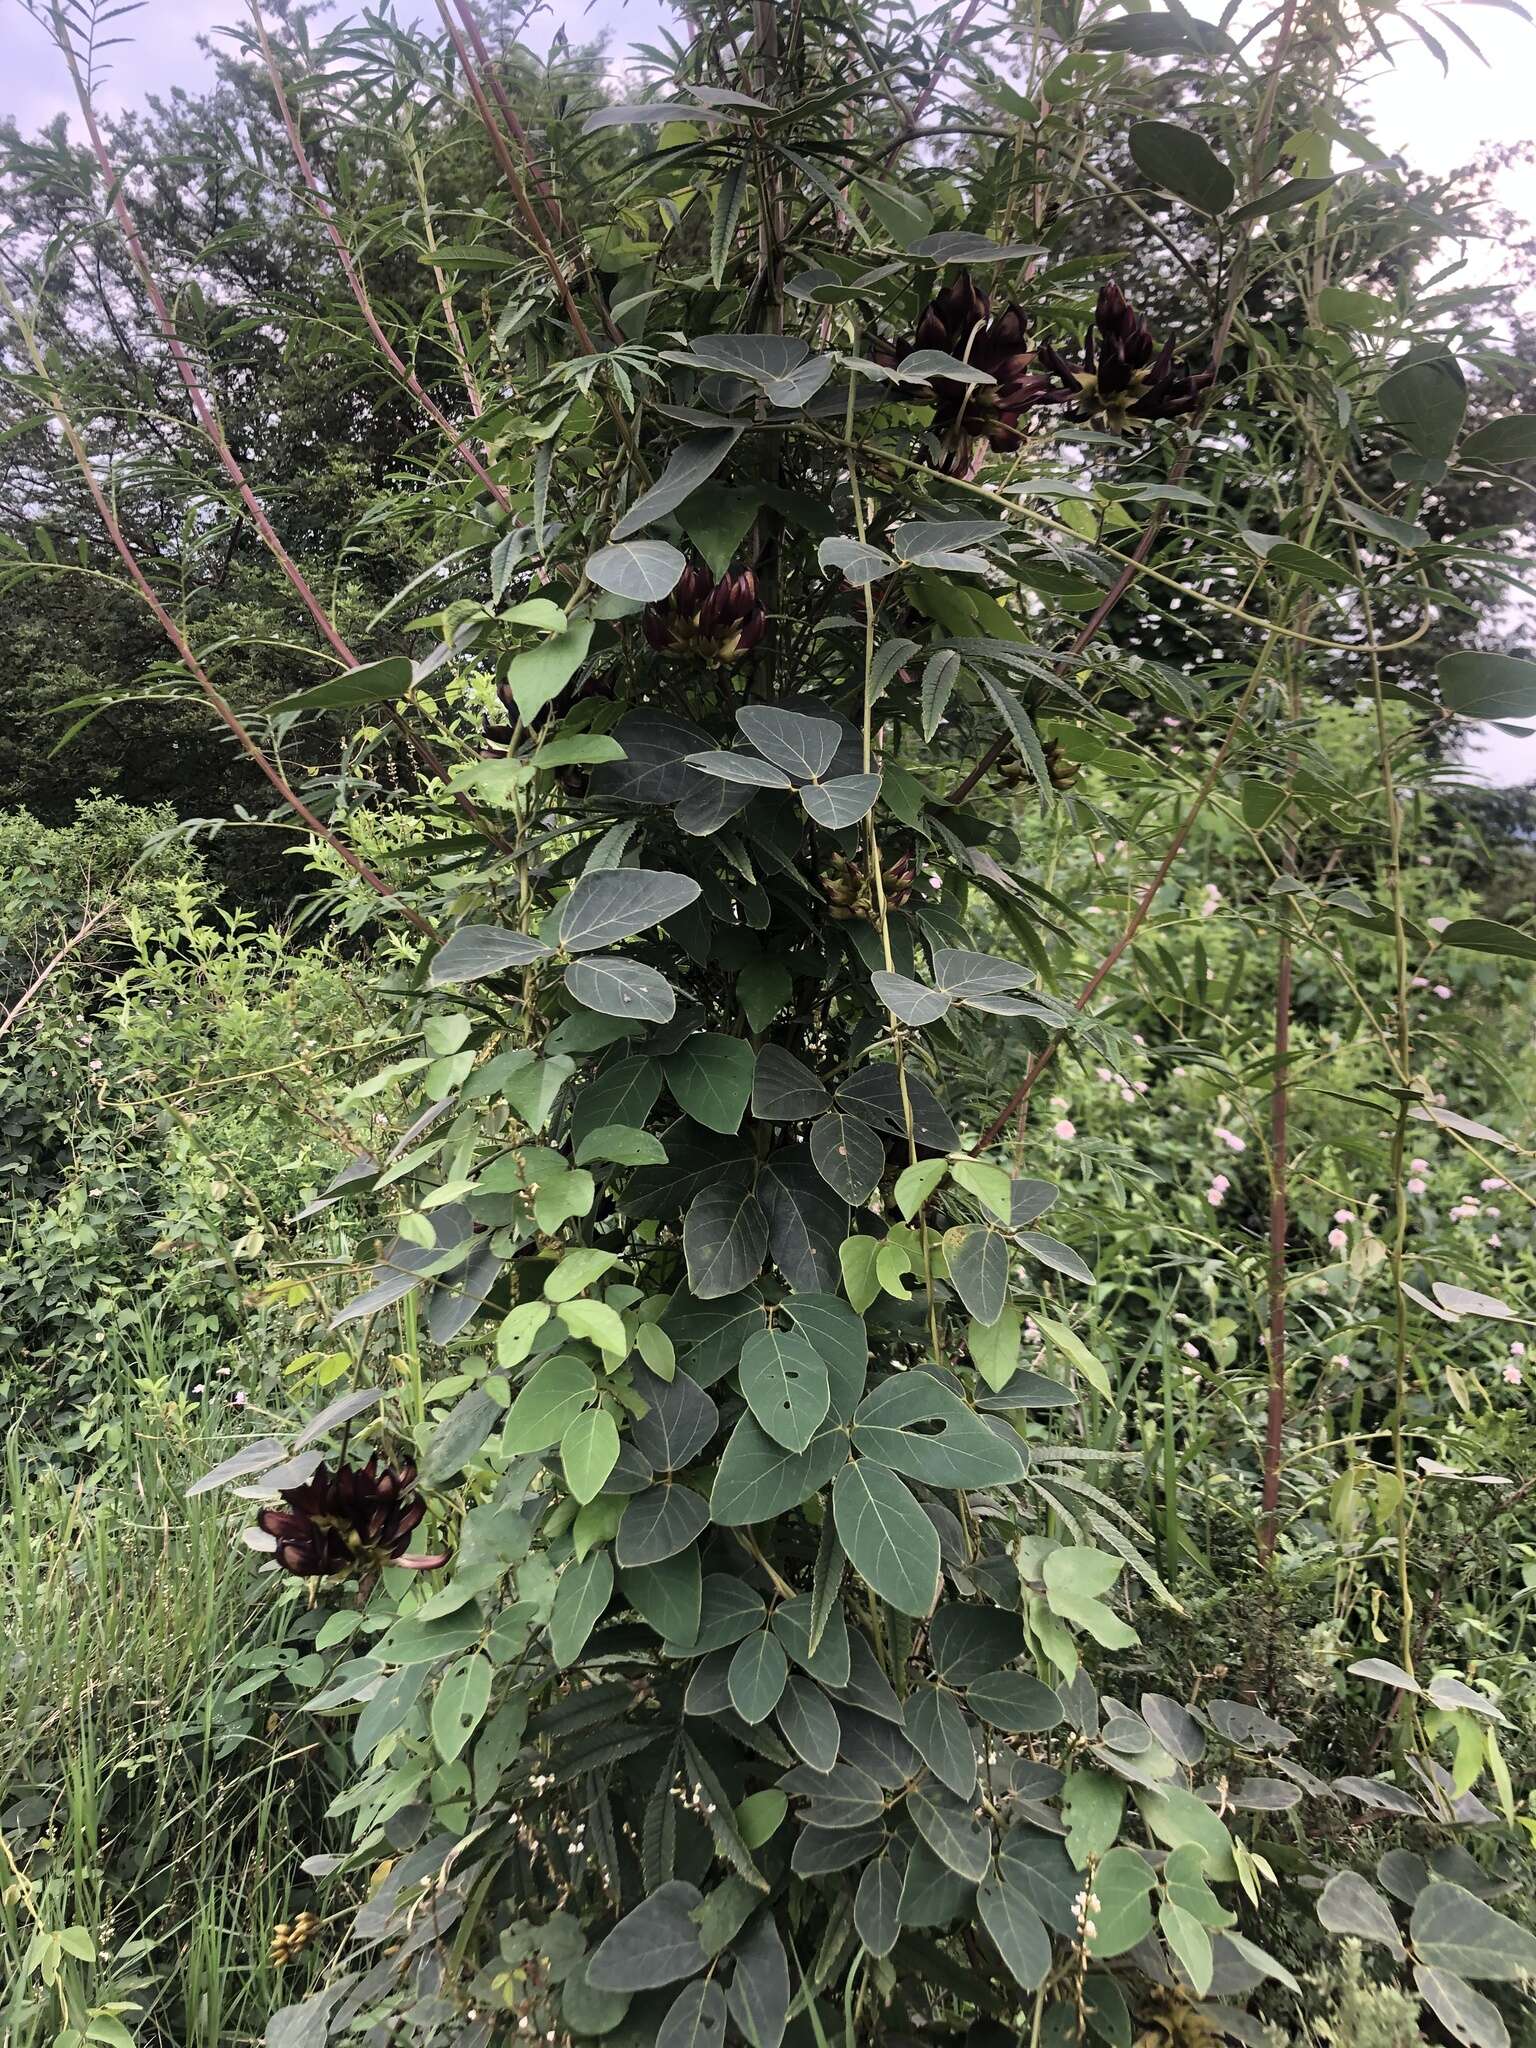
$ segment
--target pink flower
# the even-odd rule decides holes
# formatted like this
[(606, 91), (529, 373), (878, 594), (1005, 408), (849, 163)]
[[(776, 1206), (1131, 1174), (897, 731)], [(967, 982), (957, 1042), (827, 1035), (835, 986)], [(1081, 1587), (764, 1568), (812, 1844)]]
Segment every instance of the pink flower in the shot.
[(1422, 1158), (1415, 1158), (1410, 1162), (1411, 1170), (1417, 1173), (1426, 1173), (1429, 1169), (1429, 1162)]
[(1334, 1220), (1337, 1224), (1344, 1225), (1356, 1220), (1354, 1212), (1341, 1208), (1334, 1213)]
[(1491, 1248), (1501, 1248), (1502, 1240), (1499, 1233), (1497, 1231), (1490, 1233), (1486, 1241)]
[(1133, 1103), (1137, 1100), (1135, 1090), (1129, 1086), (1123, 1086), (1120, 1091), (1122, 1100), (1127, 1103)]
[(1068, 1118), (1060, 1118), (1053, 1127), (1053, 1134), (1060, 1140), (1070, 1140), (1075, 1138), (1077, 1132), (1074, 1125)]
[(1523, 1385), (1523, 1373), (1521, 1367), (1517, 1364), (1510, 1363), (1505, 1365), (1502, 1370), (1502, 1377), (1507, 1384), (1514, 1386)]
[(1523, 1342), (1517, 1340), (1510, 1344), (1509, 1349), (1511, 1356), (1516, 1358), (1523, 1357), (1526, 1353), (1526, 1348)]
[(236, 1390), (233, 1395), (233, 1402), (236, 1407), (243, 1407), (246, 1405), (247, 1397), (244, 1390)]
[(1224, 1201), (1224, 1191), (1213, 1184), (1206, 1192), (1206, 1200), (1213, 1207), (1220, 1207)]
[(1346, 1232), (1342, 1229), (1336, 1228), (1328, 1233), (1327, 1241), (1329, 1246), (1337, 1250), (1345, 1249), (1348, 1241)]
[(1411, 982), (1410, 986), (1417, 990), (1429, 986), (1426, 976), (1413, 976)]
[(1182, 1354), (1193, 1359), (1198, 1358), (1199, 1354), (1195, 1344), (1187, 1341), (1181, 1345)]
[(1427, 1185), (1422, 1178), (1415, 1176), (1407, 1179), (1406, 1188), (1408, 1193), (1414, 1195), (1421, 1195), (1425, 1193)]
[(1345, 1369), (1349, 1367), (1350, 1361), (1347, 1354), (1334, 1354), (1329, 1361), (1332, 1366)]
[(1144, 1036), (1139, 1033), (1132, 1033), (1132, 1042), (1139, 1047), (1144, 1047), (1146, 1043)]
[(1213, 1177), (1211, 1185), (1216, 1189), (1224, 1193), (1229, 1189), (1231, 1184), (1229, 1178), (1223, 1174), (1218, 1174)]
[(1452, 988), (1444, 984), (1438, 984), (1433, 987), (1432, 992), (1435, 997), (1443, 1001), (1452, 999)]
[(1485, 1192), (1496, 1191), (1507, 1187), (1511, 1184), (1503, 1176), (1491, 1176), (1483, 1179), (1480, 1184), (1481, 1190)]

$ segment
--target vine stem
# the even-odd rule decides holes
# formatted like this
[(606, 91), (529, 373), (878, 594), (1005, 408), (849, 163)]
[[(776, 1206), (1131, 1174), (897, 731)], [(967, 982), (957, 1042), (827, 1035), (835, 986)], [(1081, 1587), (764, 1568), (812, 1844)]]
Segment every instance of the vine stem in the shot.
[[(876, 624), (872, 584), (863, 585), (865, 619), (862, 738), (862, 764), (865, 775), (873, 772), (873, 676)], [(866, 822), (867, 855), (886, 973), (895, 972), (881, 855), (872, 806)], [(945, 1363), (937, 1316), (930, 1231), (925, 1204), (917, 1212), (922, 1252), (931, 1354), (936, 1365)], [(918, 1149), (906, 1070), (904, 1039), (899, 1019), (888, 1011), (910, 1165), (917, 1165)], [(850, 379), (845, 425), (845, 442), (856, 532), (861, 545), (867, 541), (867, 527), (853, 438), (853, 411), (856, 380)]]

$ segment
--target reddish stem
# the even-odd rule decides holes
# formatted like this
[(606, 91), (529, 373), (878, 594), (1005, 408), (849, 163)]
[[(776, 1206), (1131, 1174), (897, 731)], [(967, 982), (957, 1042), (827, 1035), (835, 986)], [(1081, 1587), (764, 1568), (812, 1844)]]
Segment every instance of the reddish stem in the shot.
[(506, 491), (493, 480), (469, 444), (469, 438), (450, 423), (390, 341), (376, 316), (370, 296), (336, 222), (334, 213), (316, 178), (288, 100), (257, 0), (248, 0), (263, 58), (295, 161), (328, 235), (353, 297), (373, 339), (392, 371), (449, 442), (452, 452), (465, 463), (503, 512), (512, 513), (512, 503)]

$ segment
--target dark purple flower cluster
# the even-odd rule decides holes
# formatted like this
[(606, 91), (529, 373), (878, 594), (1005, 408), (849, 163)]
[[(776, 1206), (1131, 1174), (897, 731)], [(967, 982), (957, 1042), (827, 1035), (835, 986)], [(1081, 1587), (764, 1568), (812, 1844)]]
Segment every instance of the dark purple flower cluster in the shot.
[(990, 298), (964, 270), (925, 307), (912, 339), (878, 346), (874, 358), (894, 367), (917, 351), (941, 351), (992, 378), (991, 384), (972, 384), (936, 373), (924, 390), (935, 407), (935, 430), (948, 441), (985, 440), (996, 452), (1009, 452), (1020, 446), (1027, 431), (1029, 408), (1050, 394), (1051, 379), (1036, 372), (1022, 312), (1015, 303), (993, 318)]
[(647, 607), (642, 623), (646, 640), (655, 652), (729, 662), (739, 659), (760, 642), (766, 629), (766, 615), (759, 598), (756, 578), (752, 571), (732, 571), (716, 581), (703, 566), (690, 565), (668, 597)]
[(969, 443), (985, 441), (995, 452), (1011, 452), (1023, 444), (1035, 406), (1069, 406), (1075, 418), (1118, 428), (1128, 422), (1167, 419), (1194, 410), (1215, 372), (1192, 373), (1174, 355), (1171, 341), (1159, 349), (1149, 327), (1113, 281), (1103, 287), (1077, 363), (1049, 343), (1034, 349), (1027, 338), (1024, 317), (1016, 303), (994, 316), (990, 299), (964, 270), (925, 307), (913, 336), (875, 346), (874, 359), (894, 368), (919, 351), (941, 351), (989, 375), (991, 384), (971, 384), (936, 371), (921, 390), (935, 409), (935, 431), (958, 453)]
[(397, 1468), (382, 1465), (373, 1457), (363, 1467), (353, 1467), (341, 1460), (333, 1472), (323, 1464), (308, 1482), (279, 1494), (285, 1506), (261, 1510), (257, 1526), (276, 1541), (276, 1561), (283, 1570), (303, 1577), (370, 1576), (389, 1563), (424, 1570), (446, 1562), (447, 1552), (426, 1556), (407, 1556), (411, 1536), (425, 1515), (425, 1503), (413, 1494), (417, 1468), (408, 1462)]
[(1114, 428), (1130, 420), (1154, 421), (1192, 412), (1215, 377), (1211, 369), (1192, 374), (1185, 363), (1175, 358), (1171, 340), (1159, 350), (1149, 326), (1112, 280), (1099, 293), (1093, 323), (1085, 333), (1081, 357), (1076, 363), (1049, 343), (1040, 348), (1037, 360), (1061, 382), (1048, 391), (1047, 402), (1070, 405), (1079, 419), (1099, 418)]

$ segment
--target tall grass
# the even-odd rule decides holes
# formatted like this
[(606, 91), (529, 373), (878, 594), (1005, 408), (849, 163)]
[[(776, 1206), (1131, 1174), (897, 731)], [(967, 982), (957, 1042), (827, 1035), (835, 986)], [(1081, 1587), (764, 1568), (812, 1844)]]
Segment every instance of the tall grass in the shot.
[[(0, 2044), (20, 2048), (83, 2038), (166, 2048), (210, 2048), (259, 2039), (270, 2011), (293, 1996), (307, 1966), (276, 1974), (265, 1959), (272, 1925), (289, 1917), (299, 1858), (315, 1846), (320, 1814), (333, 1788), (312, 1740), (250, 1682), (253, 1659), (290, 1610), (259, 1595), (249, 1556), (232, 1535), (227, 1504), (184, 1497), (187, 1484), (229, 1448), (229, 1420), (185, 1399), (139, 1345), (125, 1343), (105, 1356), (98, 1403), (126, 1423), (122, 1452), (83, 1481), (59, 1471), (14, 1429), (4, 1441), (0, 1539)], [(60, 1955), (53, 1985), (45, 1984), (38, 1935), (82, 1928), (71, 1946), (96, 1953)]]

